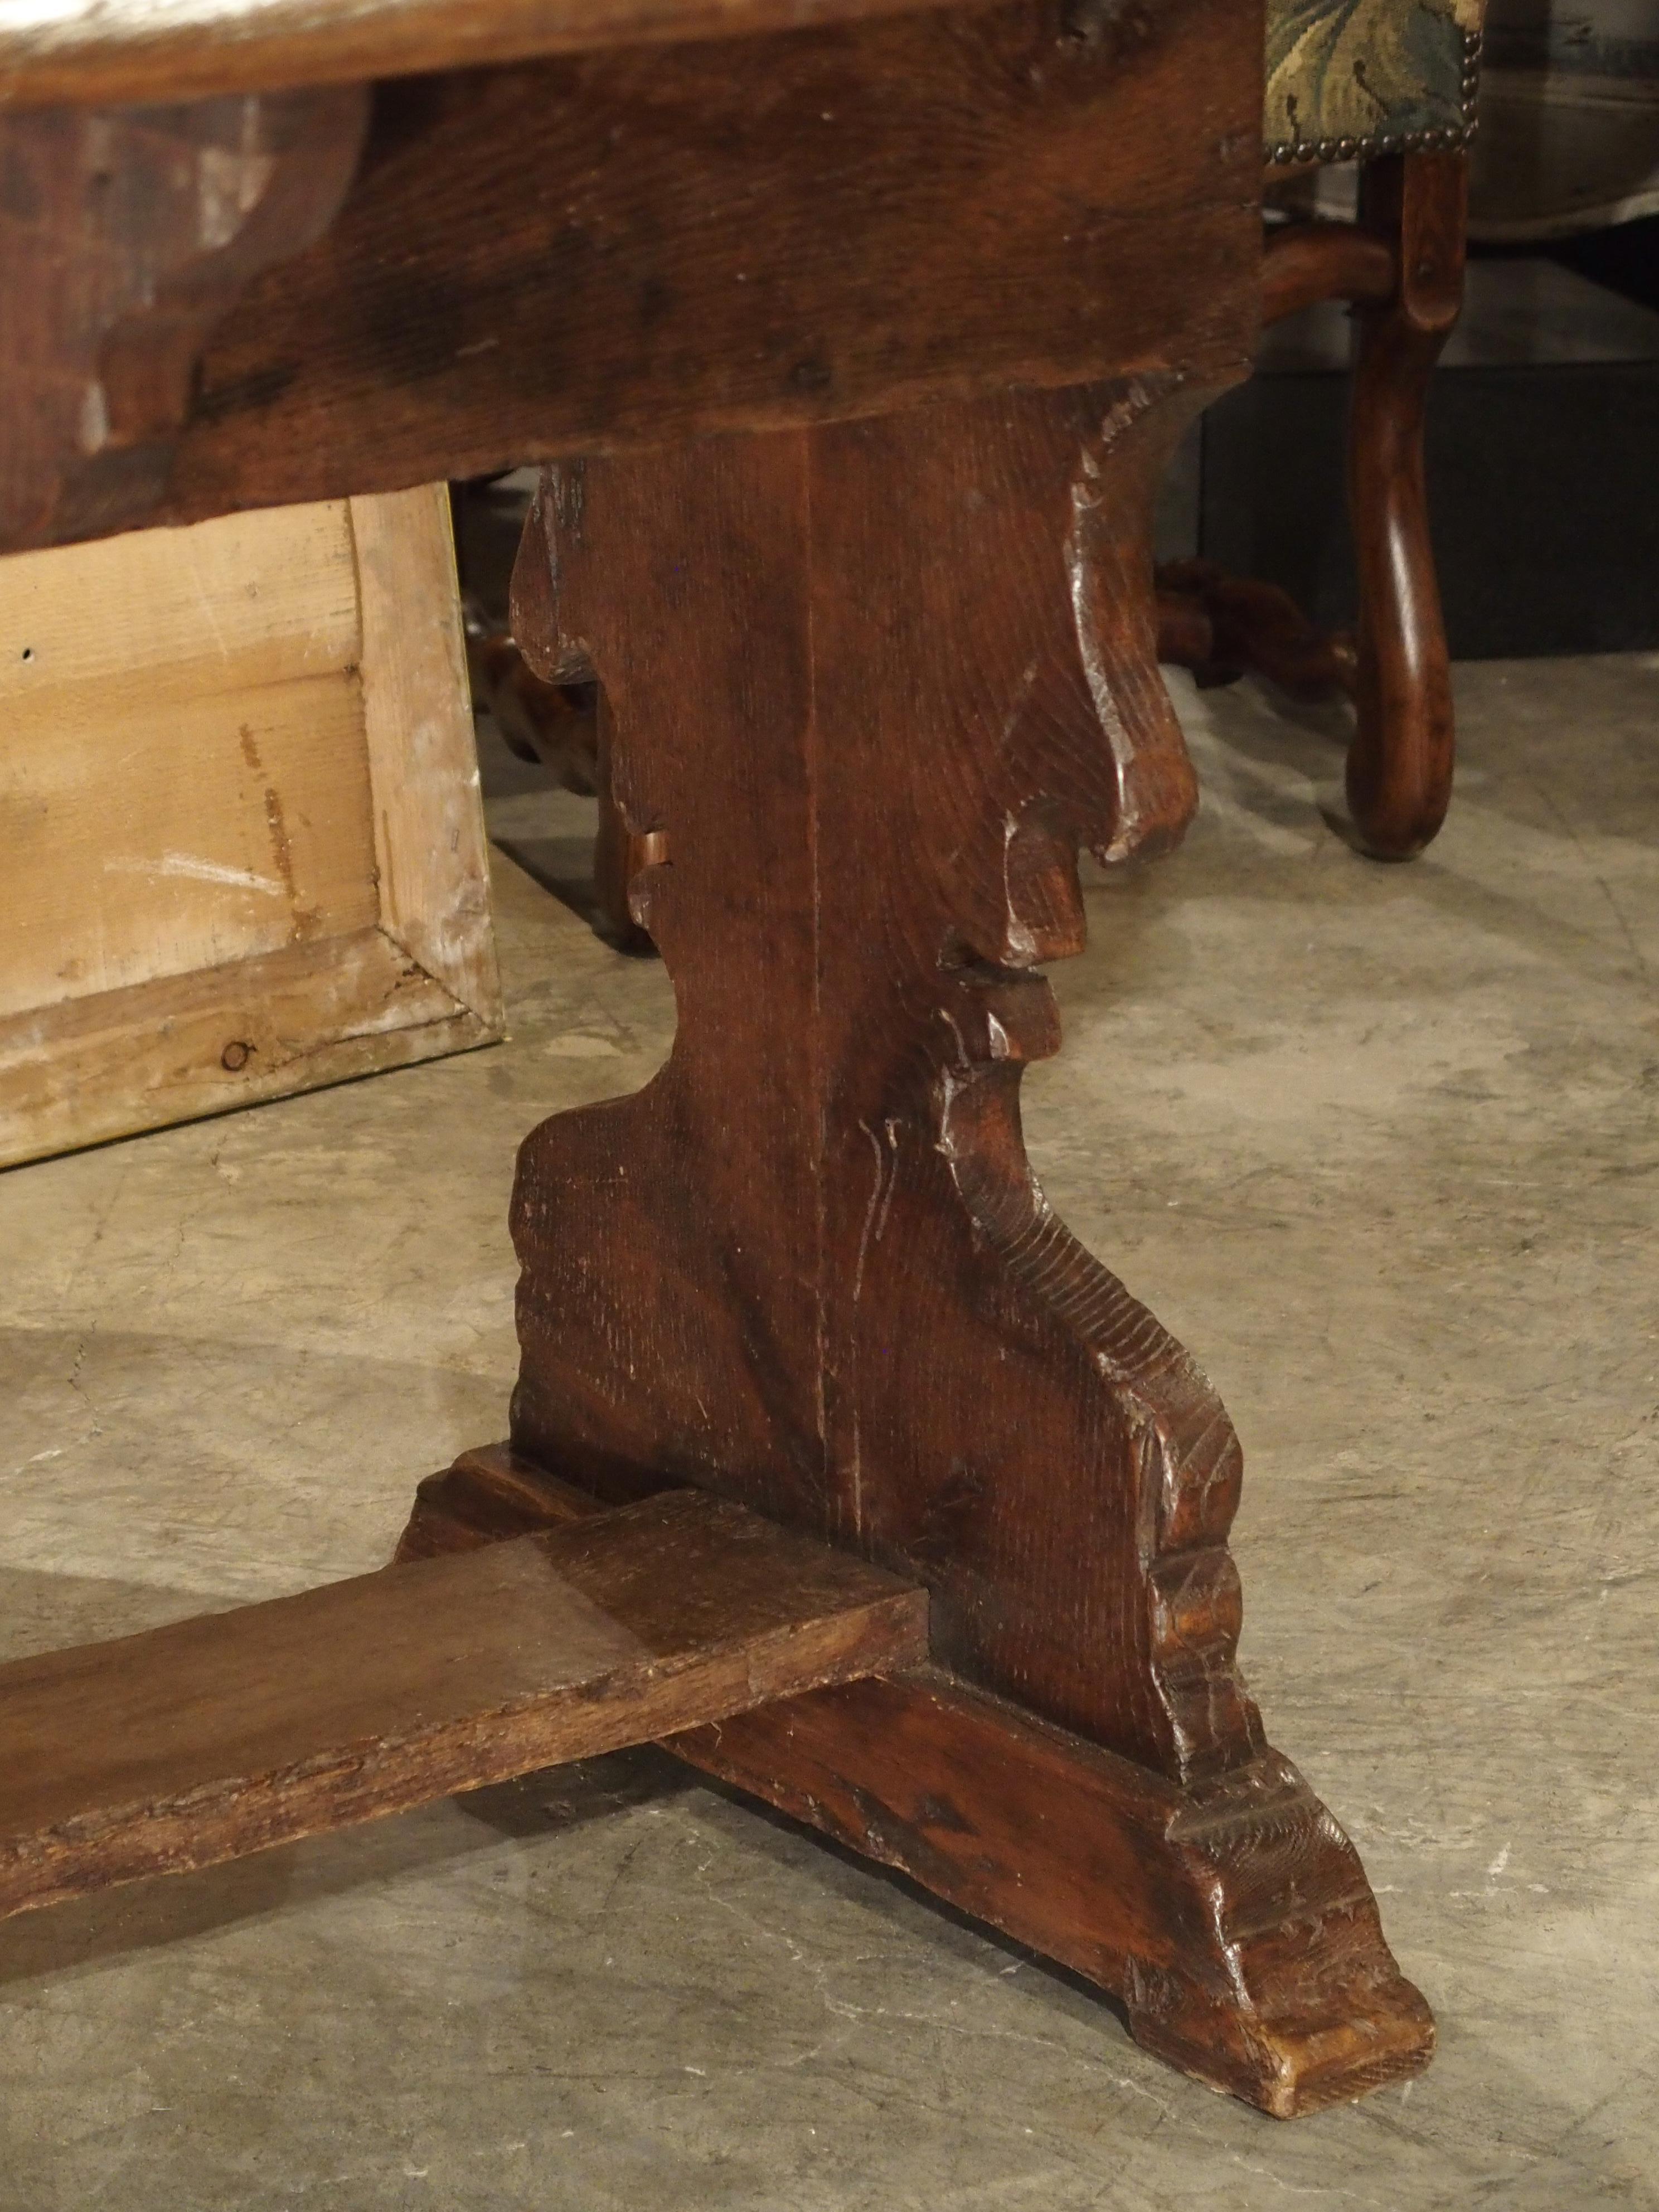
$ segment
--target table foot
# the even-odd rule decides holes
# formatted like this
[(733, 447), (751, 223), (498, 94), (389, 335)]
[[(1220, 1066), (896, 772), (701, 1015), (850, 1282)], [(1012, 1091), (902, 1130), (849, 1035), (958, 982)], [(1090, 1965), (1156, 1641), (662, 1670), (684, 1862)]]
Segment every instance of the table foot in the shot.
[[(1114, 1995), (1138, 2041), (1187, 2072), (1279, 2118), (1295, 2118), (1417, 2073), (1432, 2055), (1435, 2027), (1425, 2002), (1393, 1961), (1359, 1859), (1345, 1834), (1287, 1760), (1268, 1749), (1218, 1778), (1183, 1787), (982, 1691), (935, 1666), (804, 1694), (665, 1740), (672, 1753), (866, 1855)], [(504, 1540), (598, 1511), (592, 1498), (501, 1445), (470, 1453), (422, 1485), (399, 1558), (427, 1558)]]

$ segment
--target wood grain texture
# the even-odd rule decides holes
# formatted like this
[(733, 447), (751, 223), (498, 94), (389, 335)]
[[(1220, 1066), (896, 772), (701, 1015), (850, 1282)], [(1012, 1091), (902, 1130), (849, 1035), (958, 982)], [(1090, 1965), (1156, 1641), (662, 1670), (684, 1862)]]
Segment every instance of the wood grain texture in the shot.
[(395, 1548), (393, 1565), (462, 1553), (550, 1528), (586, 1520), (605, 1510), (592, 1492), (545, 1473), (504, 1442), (465, 1451), (450, 1467), (420, 1480), (410, 1518)]
[(1243, 358), (1255, 334), (1255, 302), (1241, 276), (1259, 252), (1252, 70), (1259, 71), (1259, 21), (1228, 0), (1171, 0), (1095, 44), (1067, 36), (1055, 7), (1024, 4), (414, 82), (383, 88), (360, 180), (326, 237), (253, 288), (204, 355), (194, 423), (166, 501), (169, 518), (493, 471), (532, 459), (860, 415), (1010, 382), (1063, 385), (1115, 365), (1152, 371), (1185, 354)]
[(16, 556), (0, 563), (0, 828), (8, 856), (7, 927), (0, 945), (0, 1163), (32, 1158), (489, 1041), (503, 1026), (488, 908), (488, 871), (444, 489), (282, 511)]
[(634, 43), (724, 37), (908, 11), (926, 0), (9, 0), (0, 24), (0, 108), (123, 104), (331, 84)]
[[(1289, 1763), (1270, 1750), (1223, 1778), (1183, 1789), (931, 1667), (876, 1681), (811, 1693), (666, 1741), (665, 1749), (908, 1877), (1118, 1996), (1138, 2039), (1188, 2071), (1281, 2118), (1297, 2117), (1417, 2072), (1433, 2051), (1433, 2022), (1419, 1993), (1398, 1973), (1353, 1847)], [(472, 1452), (422, 1484), (401, 1557), (425, 1557), (491, 1543), (593, 1513), (593, 1498), (499, 1445)]]
[(1282, 2119), (1300, 2117), (1419, 2073), (1433, 2054), (1434, 2021), (1422, 1996), (1402, 1976), (1383, 1938), (1376, 1903), (1353, 1846), (1291, 1763), (1271, 1749), (1227, 1775), (1185, 1790), (935, 1668), (788, 1700), (730, 1723), (667, 1739), (670, 1751), (888, 1866), (1117, 1996), (1137, 2041), (1185, 2071)]
[(16, 1015), (0, 1024), (0, 1155), (9, 1165), (430, 1059), (494, 1041), (501, 1022), (461, 1003), (375, 927)]
[(715, 1720), (781, 1694), (926, 1656), (926, 1598), (858, 1562), (782, 1534), (738, 1509), (681, 1492), (517, 1542), (0, 1668), (0, 1914), (33, 1908), (149, 1874), (186, 1870), (556, 1763), (640, 1741), (686, 1723)]
[(1081, 944), (1077, 843), (1113, 860), (1168, 846), (1190, 814), (1194, 785), (1155, 659), (1149, 514), (1161, 460), (1206, 388), (1171, 378), (1003, 398), (550, 472), (521, 556), (514, 630), (549, 680), (591, 662), (613, 718), (615, 794), (631, 830), (660, 836), (666, 859), (634, 882), (634, 905), (674, 974), (680, 1025), (669, 1066), (641, 1096), (545, 1123), (524, 1146), (512, 1218), (522, 1267), (514, 1440), (532, 1461), (617, 1497), (668, 1479), (702, 1484), (927, 1580), (934, 1595), (935, 1650), (958, 1669), (1164, 1771), (1193, 1777), (1253, 1758), (1261, 1725), (1232, 1669), (1239, 1597), (1225, 1539), (1239, 1485), (1239, 1450), (1224, 1412), (1187, 1355), (1058, 1223), (1029, 1173), (1018, 1131), (1019, 1071), (1059, 1042), (1053, 1000), (1036, 966)]
[(1461, 311), (1467, 238), (1468, 160), (1463, 154), (1414, 154), (1368, 165), (1362, 173), (1361, 221), (1391, 241), (1397, 255), (1399, 287), (1389, 302), (1359, 306), (1348, 434), (1349, 504), (1358, 580), (1357, 725), (1346, 772), (1349, 806), (1358, 840), (1375, 858), (1404, 860), (1421, 851), (1439, 830), (1450, 799), (1455, 754), (1455, 720), (1449, 656), (1429, 524), (1424, 456), (1425, 416), (1432, 369)]
[[(316, 236), (349, 164), (348, 107), (281, 253), (217, 268), (171, 333), (121, 312), (43, 349), (122, 425), (66, 460), (67, 418), (20, 432), (27, 529), (48, 537), (582, 453), (549, 472), (521, 567), (514, 630), (546, 681), (594, 673), (627, 896), (674, 974), (681, 1023), (671, 1063), (640, 1097), (557, 1118), (526, 1142), (514, 1202), (523, 1357), (509, 1458), (425, 1489), (396, 1576), (155, 1636), (0, 1680), (0, 1787), (13, 1793), (16, 1903), (268, 1842), (651, 1733), (1074, 1963), (1121, 1995), (1139, 2033), (1203, 2078), (1285, 2114), (1399, 2076), (1426, 2054), (1427, 2013), (1393, 1967), (1352, 1849), (1265, 1739), (1234, 1664), (1240, 1594), (1226, 1543), (1242, 1468), (1231, 1424), (1191, 1358), (1057, 1221), (1028, 1168), (1018, 1125), (1020, 1068), (1059, 1043), (1042, 963), (1080, 944), (1077, 847), (1121, 862), (1178, 839), (1196, 794), (1157, 663), (1150, 523), (1158, 471), (1190, 414), (1243, 370), (1257, 318), (1259, 9), (1224, 0), (964, 11), (410, 81), (380, 92), (366, 155), (331, 231)], [(700, 1580), (684, 1520), (743, 1506), (799, 1531), (809, 1578), (890, 1570), (928, 1589), (939, 1670), (921, 1671), (922, 1598), (890, 1583), (792, 1607), (775, 1529), (757, 1529)], [(112, 193), (146, 242), (179, 228), (136, 146)], [(48, 135), (43, 236), (73, 234), (80, 172)], [(548, 1536), (465, 1556), (465, 1545), (547, 1502)], [(552, 1554), (586, 1625), (552, 1637), (545, 1582)], [(864, 1704), (823, 1702), (825, 1684), (905, 1669)], [(586, 1521), (541, 1468), (624, 1514)], [(110, 1734), (64, 1750), (88, 1711)]]
[(229, 520), (185, 532), (149, 532), (0, 562), (0, 817), (7, 854), (7, 926), (0, 952), (0, 1018), (371, 927), (378, 917), (370, 789), (362, 741), (362, 630), (350, 517), (343, 503)]
[(336, 213), (357, 161), (368, 105), (363, 93), (339, 90), (146, 109), (8, 114), (0, 102), (0, 549), (55, 544), (141, 526), (157, 516), (179, 429), (191, 410), (202, 344), (219, 318), (257, 271), (309, 243)]

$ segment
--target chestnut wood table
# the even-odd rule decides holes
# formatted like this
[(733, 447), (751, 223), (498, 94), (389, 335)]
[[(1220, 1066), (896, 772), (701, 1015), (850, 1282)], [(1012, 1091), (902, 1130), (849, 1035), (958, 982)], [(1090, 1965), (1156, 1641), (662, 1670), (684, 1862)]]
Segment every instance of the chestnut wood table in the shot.
[(510, 1437), (422, 1484), (395, 1571), (0, 1671), (0, 1910), (226, 1856), (647, 1737), (884, 1863), (1112, 1992), (1139, 2040), (1206, 2081), (1287, 2117), (1401, 2077), (1427, 2059), (1432, 2021), (1389, 1954), (1354, 1850), (1264, 1731), (1235, 1668), (1240, 1586), (1226, 1547), (1242, 1465), (1228, 1417), (1188, 1355), (1054, 1217), (1022, 1151), (1019, 1072), (1060, 1042), (1042, 962), (1079, 949), (1079, 845), (1113, 862), (1172, 845), (1194, 809), (1194, 783), (1156, 665), (1149, 514), (1161, 464), (1193, 412), (1246, 372), (1260, 308), (1261, 18), (1247, 0), (1077, 0), (922, 12), (854, 0), (13, 0), (0, 18), (0, 542), (12, 549), (542, 461), (547, 465), (515, 580), (516, 635), (544, 677), (598, 681), (616, 796), (642, 863), (632, 891), (679, 994), (672, 1060), (641, 1095), (551, 1119), (525, 1142), (514, 1204), (523, 1361)]

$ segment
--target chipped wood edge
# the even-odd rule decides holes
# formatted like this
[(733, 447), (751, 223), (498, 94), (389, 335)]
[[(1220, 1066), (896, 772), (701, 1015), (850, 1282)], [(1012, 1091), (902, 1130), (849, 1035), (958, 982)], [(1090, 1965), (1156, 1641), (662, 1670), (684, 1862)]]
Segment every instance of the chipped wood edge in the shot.
[(447, 487), (441, 483), (347, 501), (359, 579), (362, 691), (382, 927), (392, 945), (448, 993), (480, 1025), (480, 1043), (504, 1036), (505, 1020), (489, 898), (488, 848), (468, 684)]

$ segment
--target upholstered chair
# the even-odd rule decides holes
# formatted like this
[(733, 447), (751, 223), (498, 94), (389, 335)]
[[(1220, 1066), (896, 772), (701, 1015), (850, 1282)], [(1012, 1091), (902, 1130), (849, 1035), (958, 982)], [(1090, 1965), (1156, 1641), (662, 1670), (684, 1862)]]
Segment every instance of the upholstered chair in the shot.
[(1268, 0), (1264, 130), (1268, 160), (1279, 166), (1466, 148), (1473, 132), (1483, 0)]
[[(1444, 816), (1452, 781), (1454, 724), (1447, 649), (1428, 531), (1422, 454), (1425, 407), (1431, 370), (1461, 309), (1467, 223), (1468, 149), (1474, 135), (1483, 0), (1268, 0), (1264, 141), (1270, 206), (1264, 261), (1264, 323), (1328, 297), (1352, 302), (1356, 334), (1349, 421), (1349, 500), (1360, 592), (1353, 636), (1317, 633), (1282, 592), (1190, 562), (1160, 571), (1163, 655), (1217, 681), (1253, 667), (1304, 696), (1341, 689), (1352, 697), (1356, 719), (1346, 785), (1357, 842), (1376, 858), (1408, 859), (1432, 839)], [(1311, 173), (1328, 164), (1359, 165), (1358, 220), (1350, 224), (1295, 211)]]

